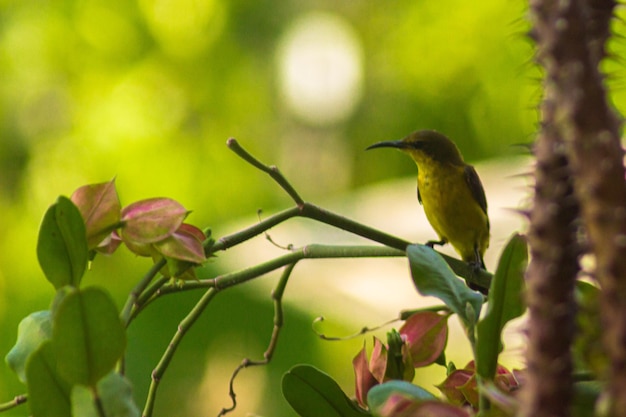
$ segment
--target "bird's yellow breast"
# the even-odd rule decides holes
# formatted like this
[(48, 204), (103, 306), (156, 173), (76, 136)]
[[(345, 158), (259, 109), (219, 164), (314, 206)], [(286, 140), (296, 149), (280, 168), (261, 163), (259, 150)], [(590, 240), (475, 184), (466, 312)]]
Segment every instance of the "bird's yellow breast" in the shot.
[(489, 222), (488, 217), (476, 200), (469, 187), (465, 175), (465, 167), (437, 162), (428, 157), (415, 158), (418, 166), (418, 187), (424, 210), (428, 220), (440, 239), (450, 243), (465, 261), (475, 261), (475, 246), (482, 257), (489, 244)]

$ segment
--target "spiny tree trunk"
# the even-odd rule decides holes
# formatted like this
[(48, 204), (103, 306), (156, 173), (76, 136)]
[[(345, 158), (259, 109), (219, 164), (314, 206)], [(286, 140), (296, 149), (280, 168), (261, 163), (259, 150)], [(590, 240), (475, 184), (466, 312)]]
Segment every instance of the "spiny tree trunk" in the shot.
[(527, 301), (529, 310), (527, 360), (527, 372), (520, 415), (526, 417), (544, 417), (570, 416), (569, 406), (572, 394), (572, 358), (570, 352), (575, 332), (574, 324), (575, 318), (574, 285), (579, 271), (578, 259), (580, 251), (577, 239), (577, 222), (579, 214), (579, 206), (574, 194), (570, 171), (562, 139), (555, 125), (554, 91), (547, 86), (542, 106), (543, 126), (534, 148), (536, 158), (534, 199), (530, 217), (529, 241), (532, 259), (527, 272)]
[[(558, 172), (568, 171), (572, 177), (574, 199), (567, 193), (553, 193), (554, 200), (550, 203), (537, 194), (531, 216), (531, 249), (537, 258), (529, 268), (530, 346), (528, 353), (529, 372), (523, 408), (524, 416), (548, 415), (540, 407), (547, 407), (557, 415), (568, 415), (570, 380), (564, 373), (572, 364), (568, 353), (560, 340), (562, 329), (567, 329), (566, 339), (571, 342), (571, 315), (573, 310), (571, 296), (572, 263), (577, 263), (577, 250), (568, 250), (569, 246), (551, 246), (558, 241), (552, 234), (558, 232), (554, 224), (546, 226), (547, 212), (564, 210), (569, 200), (575, 200), (580, 206), (581, 219), (596, 264), (595, 275), (602, 289), (601, 307), (605, 334), (604, 342), (610, 358), (610, 371), (607, 381), (612, 416), (626, 416), (626, 183), (624, 179), (623, 153), (619, 135), (620, 123), (608, 103), (602, 76), (597, 66), (604, 56), (615, 2), (604, 0), (530, 0), (533, 32), (538, 48), (538, 60), (545, 70), (546, 100), (543, 105), (545, 121), (537, 146), (537, 191), (544, 189), (553, 181), (555, 186), (567, 187), (563, 178), (557, 182)], [(550, 317), (550, 307), (560, 311), (568, 327), (552, 327), (552, 339), (539, 340), (545, 333), (539, 322), (543, 315)], [(563, 368), (564, 379), (556, 381), (556, 371), (536, 367), (549, 362), (549, 354), (556, 355), (558, 345), (563, 356), (555, 357), (554, 368)], [(553, 260), (569, 252), (572, 258), (562, 266)], [(563, 238), (570, 242), (572, 229), (562, 228)], [(567, 297), (557, 297), (557, 289), (569, 291)], [(560, 409), (556, 401), (563, 401)], [(567, 385), (560, 388), (553, 384)], [(561, 158), (563, 166), (556, 162)]]

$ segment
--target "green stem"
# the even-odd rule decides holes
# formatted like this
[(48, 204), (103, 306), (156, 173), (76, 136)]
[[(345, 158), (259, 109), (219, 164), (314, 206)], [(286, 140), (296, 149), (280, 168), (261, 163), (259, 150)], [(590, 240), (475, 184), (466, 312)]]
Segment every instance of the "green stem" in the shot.
[(27, 402), (27, 394), (17, 395), (13, 400), (4, 403), (0, 403), (0, 412), (6, 411), (18, 406), (19, 405), (24, 403)]
[(304, 200), (299, 195), (290, 183), (289, 183), (276, 166), (269, 166), (261, 162), (250, 154), (244, 149), (239, 144), (234, 138), (230, 138), (227, 142), (227, 146), (243, 159), (260, 170), (269, 174), (290, 196), (298, 205), (304, 204)]
[(299, 216), (300, 209), (297, 206), (283, 211), (282, 211), (263, 220), (250, 227), (219, 239), (211, 246), (208, 249), (207, 255), (215, 254), (213, 253), (230, 248), (248, 240), (291, 218)]
[(272, 298), (274, 302), (274, 317), (273, 321), (274, 325), (269, 344), (263, 355), (263, 360), (253, 361), (246, 357), (232, 374), (229, 386), (229, 396), (231, 397), (232, 403), (230, 407), (222, 409), (218, 416), (222, 416), (234, 410), (237, 405), (236, 398), (236, 394), (234, 390), (234, 382), (239, 372), (248, 367), (253, 366), (260, 366), (269, 364), (272, 358), (277, 345), (279, 336), (284, 320), (282, 305), (282, 298), (289, 278), (296, 264), (297, 263), (293, 263), (286, 266), (280, 279), (276, 287), (272, 292)]
[(405, 310), (400, 312), (400, 320), (405, 320), (414, 314), (421, 312), (449, 312), (451, 311), (449, 307), (445, 305), (437, 305), (417, 309)]
[(177, 330), (157, 365), (151, 374), (152, 378), (143, 412), (143, 417), (151, 417), (153, 412), (158, 386), (163, 375), (172, 359), (174, 354), (183, 338), (186, 333), (200, 316), (209, 303), (218, 292), (216, 288), (209, 288), (183, 320), (180, 322)]
[(100, 397), (96, 387), (94, 386), (91, 390), (95, 406), (99, 417), (106, 417), (106, 415), (103, 404)]
[(135, 305), (128, 320), (128, 324), (134, 320), (137, 316), (152, 300), (153, 295), (158, 292), (161, 287), (171, 279), (164, 276), (162, 276), (155, 281), (143, 292), (140, 295), (135, 302)]
[(172, 284), (163, 285), (154, 295), (155, 297), (171, 293), (202, 288), (214, 288), (220, 290), (243, 283), (290, 264), (294, 264), (303, 259), (359, 258), (364, 257), (400, 257), (405, 256), (404, 252), (393, 248), (377, 246), (344, 246), (311, 244), (295, 250), (289, 253), (266, 262), (234, 272), (221, 275), (215, 278), (195, 281), (185, 281), (182, 285)]
[(153, 279), (165, 264), (165, 260), (163, 259), (153, 265), (150, 269), (131, 291), (121, 313), (121, 318), (126, 327), (130, 323), (131, 317), (131, 313), (136, 304), (139, 297)]
[[(312, 219), (335, 227), (348, 232), (404, 252), (410, 242), (362, 224), (350, 219), (322, 208), (310, 203), (305, 202), (300, 206), (291, 208), (280, 212), (263, 220), (251, 227), (219, 239), (214, 245), (210, 247), (208, 255), (234, 246), (252, 238), (293, 217), (302, 217)], [(457, 275), (473, 283), (488, 289), (493, 275), (483, 270), (477, 271), (467, 263), (447, 255), (439, 253)]]

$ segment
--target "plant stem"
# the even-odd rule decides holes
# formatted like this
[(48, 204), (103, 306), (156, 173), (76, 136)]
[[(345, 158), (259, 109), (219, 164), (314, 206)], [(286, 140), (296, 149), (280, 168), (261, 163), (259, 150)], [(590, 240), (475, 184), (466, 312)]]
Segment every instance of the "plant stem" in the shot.
[(136, 304), (139, 297), (163, 266), (165, 266), (165, 260), (163, 259), (153, 265), (150, 269), (131, 291), (121, 313), (121, 318), (125, 326), (129, 325), (131, 318), (131, 313)]
[(180, 322), (177, 330), (157, 365), (152, 373), (152, 378), (143, 412), (143, 417), (151, 417), (153, 412), (157, 389), (163, 375), (172, 359), (175, 352), (186, 333), (200, 316), (209, 303), (218, 292), (217, 288), (209, 288), (183, 320)]
[(229, 385), (229, 395), (232, 401), (232, 405), (227, 408), (223, 408), (220, 412), (218, 416), (222, 416), (234, 410), (237, 405), (236, 398), (236, 394), (234, 390), (234, 381), (241, 370), (251, 366), (259, 366), (268, 364), (272, 358), (278, 342), (278, 339), (284, 320), (282, 305), (282, 298), (289, 278), (296, 264), (297, 263), (293, 263), (286, 266), (280, 279), (276, 287), (272, 292), (272, 298), (274, 302), (274, 325), (269, 344), (263, 355), (263, 360), (255, 361), (245, 358), (241, 363), (234, 371), (231, 377)]
[(12, 400), (5, 403), (0, 403), (0, 412), (6, 411), (26, 402), (27, 402), (27, 394), (22, 394), (17, 396)]
[[(219, 239), (214, 245), (209, 248), (210, 254), (229, 248), (252, 238), (293, 217), (302, 217), (316, 220), (343, 230), (401, 251), (405, 251), (410, 242), (370, 227), (310, 203), (305, 202), (300, 206), (291, 208), (280, 212), (263, 220), (251, 227)], [(457, 275), (464, 278), (468, 281), (488, 289), (493, 275), (483, 270), (477, 271), (465, 262), (444, 254), (439, 253)]]
[(248, 228), (242, 230), (238, 232), (228, 235), (217, 240), (213, 245), (209, 247), (207, 255), (210, 255), (222, 250), (235, 246), (252, 238), (289, 219), (298, 216), (300, 209), (297, 207), (293, 207), (289, 209), (284, 210), (265, 219)]
[(254, 157), (239, 145), (239, 144), (234, 138), (230, 138), (227, 142), (227, 146), (243, 159), (260, 170), (269, 174), (290, 196), (296, 203), (298, 205), (304, 204), (304, 200), (299, 195), (290, 183), (289, 183), (276, 166), (269, 166), (264, 164)]
[(161, 287), (170, 280), (168, 277), (162, 276), (155, 281), (139, 296), (135, 302), (135, 307), (132, 311), (130, 316), (128, 320), (128, 324), (134, 320), (141, 311), (152, 301), (151, 297), (158, 292)]
[(96, 387), (94, 385), (91, 390), (95, 407), (96, 407), (97, 412), (99, 417), (106, 417), (106, 415), (103, 404), (100, 397)]
[(246, 282), (282, 267), (296, 263), (303, 259), (359, 258), (364, 257), (403, 257), (405, 253), (396, 249), (382, 246), (345, 246), (312, 244), (294, 250), (287, 254), (248, 268), (225, 274), (209, 279), (194, 281), (186, 281), (181, 284), (166, 284), (159, 288), (153, 296), (157, 297), (165, 294), (202, 288), (215, 288), (220, 290)]

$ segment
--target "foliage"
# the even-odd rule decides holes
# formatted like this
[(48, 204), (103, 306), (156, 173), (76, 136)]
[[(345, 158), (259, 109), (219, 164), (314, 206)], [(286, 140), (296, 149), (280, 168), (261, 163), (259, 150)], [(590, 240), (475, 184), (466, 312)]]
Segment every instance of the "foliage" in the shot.
[[(412, 245), (406, 248), (412, 276), (418, 292), (431, 294), (445, 302), (440, 313), (429, 311), (418, 311), (408, 317), (399, 332), (392, 331), (388, 335), (387, 346), (375, 337), (373, 350), (368, 363), (365, 347), (353, 360), (356, 383), (356, 401), (373, 416), (419, 416), (423, 415), (468, 416), (473, 415), (472, 410), (485, 412), (492, 407), (508, 414), (514, 413), (509, 407), (520, 384), (515, 374), (498, 364), (498, 356), (502, 349), (501, 334), (506, 323), (524, 313), (524, 305), (520, 298), (528, 256), (524, 237), (516, 234), (510, 240), (503, 252), (490, 289), (488, 313), (479, 320), (483, 296), (462, 284), (439, 255), (426, 245)], [(464, 327), (478, 365), (472, 361), (462, 369), (458, 369), (451, 363), (446, 363), (444, 354), (447, 332), (447, 319), (452, 314), (458, 315)], [(336, 386), (318, 382), (319, 375), (310, 369), (299, 377), (305, 381), (296, 386), (289, 385), (289, 393), (285, 392), (286, 382), (282, 387), (287, 399), (301, 416), (309, 415), (299, 411), (306, 409), (312, 396), (305, 394), (313, 391), (325, 399), (337, 397)], [(438, 400), (424, 388), (409, 383), (413, 378), (413, 368), (428, 366), (435, 363), (448, 368), (448, 377), (436, 387), (444, 394), (447, 401)], [(318, 398), (317, 402), (330, 402)], [(335, 415), (352, 415), (347, 412)], [(287, 373), (285, 379), (293, 378)], [(475, 304), (477, 296), (481, 302)]]
[(111, 255), (122, 241), (135, 253), (142, 256), (152, 256), (157, 264), (167, 258), (167, 266), (160, 269), (163, 275), (177, 279), (194, 277), (192, 266), (201, 264), (205, 259), (202, 243), (206, 240), (204, 234), (195, 227), (182, 223), (188, 212), (176, 201), (163, 198), (140, 201), (121, 209), (113, 181), (107, 183), (90, 185), (78, 189), (70, 199), (62, 196), (46, 211), (40, 229), (37, 251), (39, 261), (45, 276), (57, 291), (49, 310), (32, 313), (20, 322), (17, 342), (5, 358), (8, 364), (28, 387), (28, 402), (33, 416), (95, 415), (138, 416), (139, 412), (133, 402), (129, 383), (121, 373), (115, 373), (114, 369), (124, 355), (126, 344), (126, 330), (117, 308), (107, 291), (96, 287), (82, 287), (81, 282), (89, 260), (94, 258), (98, 250)]
[[(152, 374), (152, 383), (142, 414), (152, 416), (158, 385), (184, 335), (219, 291), (242, 284), (276, 268), (284, 267), (283, 276), (274, 292), (275, 308), (274, 331), (263, 361), (244, 360), (232, 375), (233, 380), (244, 367), (267, 364), (271, 360), (282, 326), (282, 297), (295, 263), (304, 258), (388, 256), (407, 256), (417, 291), (440, 298), (446, 305), (434, 310), (418, 311), (408, 317), (398, 331), (390, 330), (385, 343), (376, 338), (369, 362), (365, 346), (353, 360), (356, 379), (357, 402), (353, 402), (328, 375), (310, 366), (296, 366), (283, 379), (283, 392), (288, 402), (302, 415), (346, 415), (397, 415), (400, 409), (437, 410), (455, 415), (467, 415), (459, 406), (479, 407), (480, 384), (491, 382), (508, 393), (517, 383), (511, 373), (500, 367), (490, 375), (489, 366), (497, 363), (498, 350), (483, 349), (477, 339), (499, 340), (503, 325), (521, 313), (521, 307), (508, 292), (520, 290), (527, 249), (522, 237), (515, 235), (505, 250), (491, 287), (492, 292), (508, 302), (502, 305), (496, 301), (483, 320), (492, 324), (481, 327), (480, 314), (484, 297), (465, 286), (448, 264), (477, 284), (490, 278), (488, 273), (477, 274), (469, 265), (449, 257), (444, 258), (426, 246), (414, 245), (305, 202), (277, 169), (260, 163), (233, 140), (228, 145), (246, 160), (272, 176), (297, 204), (295, 208), (273, 216), (252, 227), (214, 241), (194, 226), (184, 223), (188, 211), (175, 200), (164, 198), (142, 200), (122, 208), (113, 181), (81, 187), (70, 198), (60, 197), (46, 212), (40, 229), (38, 256), (43, 273), (57, 291), (49, 310), (32, 313), (20, 323), (17, 343), (6, 357), (6, 361), (28, 388), (28, 404), (34, 417), (58, 415), (134, 416), (140, 414), (132, 399), (129, 381), (123, 376), (127, 326), (144, 308), (158, 297), (186, 290), (205, 289), (205, 294), (183, 320)], [(194, 269), (216, 252), (236, 245), (293, 216), (309, 217), (384, 244), (390, 247), (310, 245), (255, 267), (205, 280), (195, 278)], [(154, 265), (135, 287), (122, 311), (118, 311), (106, 289), (80, 285), (88, 264), (100, 253), (113, 254), (121, 243), (138, 255), (152, 257)], [(479, 364), (483, 361), (487, 371), (474, 375), (473, 363), (461, 371), (446, 363), (447, 321), (453, 313), (461, 319)], [(438, 388), (449, 398), (449, 403), (442, 402), (422, 388), (410, 384), (415, 368), (432, 365), (449, 366), (449, 376)], [(236, 407), (235, 394), (231, 390), (232, 406), (221, 410), (224, 415)], [(3, 406), (6, 410), (23, 402), (23, 397)]]

